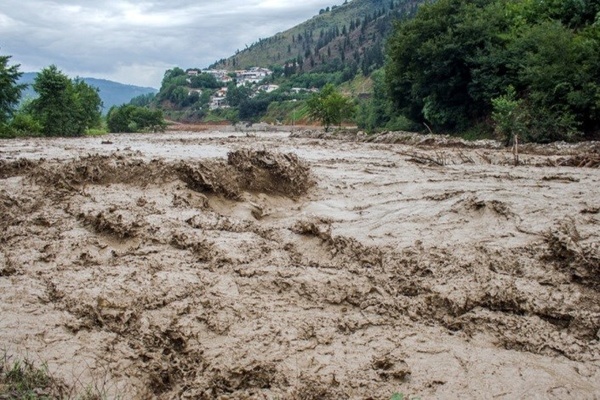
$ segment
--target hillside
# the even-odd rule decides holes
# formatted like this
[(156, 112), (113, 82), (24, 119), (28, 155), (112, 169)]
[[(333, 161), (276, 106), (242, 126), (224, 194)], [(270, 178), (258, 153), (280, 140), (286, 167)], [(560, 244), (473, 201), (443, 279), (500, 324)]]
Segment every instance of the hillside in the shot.
[[(148, 87), (142, 87), (124, 84), (108, 80), (93, 78), (81, 78), (88, 84), (99, 89), (99, 94), (104, 104), (103, 112), (105, 113), (113, 106), (128, 103), (132, 98), (149, 93), (157, 93), (156, 89)], [(30, 98), (36, 95), (31, 85), (34, 81), (37, 74), (36, 72), (29, 72), (24, 74), (18, 82), (30, 85), (23, 93), (23, 98)]]
[(410, 17), (425, 0), (354, 0), (341, 5), (321, 10), (317, 16), (284, 32), (265, 39), (260, 39), (252, 45), (229, 58), (220, 60), (210, 67), (231, 70), (256, 66), (283, 67), (287, 76), (299, 72), (327, 72), (343, 70), (350, 67), (355, 73), (360, 69), (365, 75), (382, 65), (384, 58), (383, 54), (384, 40), (391, 30), (394, 20)]

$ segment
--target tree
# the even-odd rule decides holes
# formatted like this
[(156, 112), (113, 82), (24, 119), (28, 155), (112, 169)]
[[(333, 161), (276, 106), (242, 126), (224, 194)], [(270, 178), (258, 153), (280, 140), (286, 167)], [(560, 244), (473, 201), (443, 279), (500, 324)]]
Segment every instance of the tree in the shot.
[(520, 111), (522, 105), (522, 101), (516, 98), (516, 91), (512, 85), (507, 88), (507, 93), (492, 100), (493, 107), (492, 118), (495, 124), (495, 131), (497, 138), (503, 140), (505, 145), (509, 145), (511, 140), (516, 136), (522, 135), (525, 130), (525, 126), (522, 113)]
[(103, 104), (98, 89), (89, 85), (77, 77), (73, 82), (74, 96), (74, 102), (76, 107), (77, 119), (76, 117), (77, 131), (82, 133), (89, 128), (101, 126), (101, 111)]
[(436, 129), (450, 131), (463, 129), (469, 126), (472, 120), (483, 117), (490, 111), (489, 99), (483, 103), (474, 98), (471, 91), (473, 58), (486, 52), (498, 41), (505, 22), (494, 13), (496, 9), (492, 7), (486, 8), (494, 0), (477, 0), (466, 2), (459, 0), (439, 0), (420, 9), (416, 18), (396, 25), (395, 31), (388, 42), (388, 52), (389, 60), (386, 66), (386, 79), (390, 94), (397, 108), (410, 119), (420, 122), (427, 122)]
[(148, 108), (128, 104), (117, 107), (113, 105), (107, 115), (107, 125), (110, 132), (117, 133), (124, 133), (150, 131), (163, 131), (166, 125), (162, 111), (158, 110), (152, 110)]
[(198, 75), (190, 78), (190, 88), (202, 88), (215, 89), (220, 87), (221, 85), (213, 75), (206, 73), (202, 73)]
[(226, 98), (228, 104), (232, 107), (236, 107), (249, 99), (252, 93), (251, 87), (245, 85), (239, 86), (233, 83), (229, 83)]
[(332, 84), (326, 84), (319, 93), (315, 93), (307, 102), (309, 115), (313, 118), (320, 121), (324, 125), (327, 132), (332, 125), (341, 125), (343, 120), (352, 116), (354, 112), (354, 106), (350, 100), (339, 93)]
[(600, 131), (600, 28), (598, 24), (599, 2), (579, 0), (475, 0), (467, 2), (460, 0), (438, 0), (420, 8), (414, 19), (397, 23), (395, 30), (388, 42), (386, 68), (386, 85), (397, 112), (419, 123), (427, 122), (438, 131), (454, 132), (477, 125), (490, 129), (494, 120), (496, 132), (510, 136), (520, 130), (519, 137), (527, 141), (543, 142), (581, 138), (581, 131), (591, 139)]
[(22, 90), (27, 86), (20, 84), (17, 83), (22, 74), (18, 69), (20, 65), (8, 65), (11, 56), (0, 56), (0, 126), (8, 123), (20, 99)]
[(100, 123), (100, 111), (102, 103), (98, 93), (98, 89), (92, 87), (78, 79), (74, 82), (53, 65), (42, 70), (36, 78), (33, 87), (39, 96), (31, 102), (31, 115), (42, 125), (42, 133), (47, 136), (80, 136), (89, 128), (96, 126)]

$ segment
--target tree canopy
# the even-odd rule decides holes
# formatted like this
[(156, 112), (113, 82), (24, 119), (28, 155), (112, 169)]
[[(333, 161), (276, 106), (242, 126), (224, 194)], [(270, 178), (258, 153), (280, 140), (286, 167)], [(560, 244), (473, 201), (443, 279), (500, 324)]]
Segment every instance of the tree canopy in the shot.
[(38, 75), (33, 86), (39, 96), (31, 102), (30, 108), (32, 116), (42, 125), (42, 132), (47, 136), (81, 136), (88, 128), (97, 127), (100, 123), (102, 102), (98, 94), (98, 90), (90, 86), (81, 80), (77, 79), (73, 81), (60, 71), (53, 65), (42, 70)]
[(148, 131), (163, 131), (166, 125), (164, 121), (164, 117), (162, 111), (158, 110), (152, 110), (148, 108), (128, 104), (117, 107), (112, 107), (107, 114), (107, 125), (110, 132), (117, 133), (137, 132)]
[(19, 64), (10, 66), (9, 63), (11, 56), (0, 56), (0, 126), (8, 123), (20, 99), (22, 90), (27, 86), (18, 84), (18, 81), (22, 74), (19, 70)]
[(315, 93), (307, 102), (309, 113), (311, 117), (319, 121), (324, 125), (327, 132), (332, 125), (341, 125), (344, 119), (351, 117), (354, 112), (354, 105), (351, 100), (345, 97), (338, 92), (332, 84), (327, 84), (319, 93)]
[(596, 23), (600, 5), (597, 1), (574, 0), (563, 1), (511, 0), (441, 0), (421, 7), (415, 18), (397, 24), (388, 44), (388, 61), (385, 69), (388, 92), (395, 106), (395, 112), (406, 116), (419, 123), (426, 122), (439, 131), (459, 131), (479, 123), (488, 123), (500, 102), (494, 100), (507, 95), (510, 86), (514, 89), (515, 113), (519, 114), (525, 140), (544, 141), (576, 138), (580, 132), (592, 137), (600, 128), (600, 26)]

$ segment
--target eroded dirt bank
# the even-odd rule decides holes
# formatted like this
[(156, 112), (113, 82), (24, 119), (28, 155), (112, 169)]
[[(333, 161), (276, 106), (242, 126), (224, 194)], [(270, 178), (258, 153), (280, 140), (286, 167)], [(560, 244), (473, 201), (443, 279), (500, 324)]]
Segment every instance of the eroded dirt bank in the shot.
[(128, 398), (389, 399), (395, 391), (422, 398), (600, 398), (600, 254), (598, 234), (600, 169), (574, 167), (576, 159), (594, 159), (596, 148), (531, 149), (520, 156), (523, 166), (511, 166), (512, 154), (492, 144), (470, 148), (430, 142), (369, 143), (325, 140), (321, 136), (289, 138), (286, 132), (257, 134), (204, 132), (155, 135), (127, 135), (73, 140), (41, 139), (0, 142), (0, 340), (10, 354), (26, 354), (47, 361), (51, 370), (73, 386), (97, 385), (108, 395)]

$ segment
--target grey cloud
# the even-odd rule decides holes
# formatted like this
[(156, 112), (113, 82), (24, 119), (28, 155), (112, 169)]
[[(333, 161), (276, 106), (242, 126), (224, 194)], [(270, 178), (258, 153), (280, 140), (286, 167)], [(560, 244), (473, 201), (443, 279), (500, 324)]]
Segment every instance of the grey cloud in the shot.
[(102, 77), (140, 85), (158, 86), (165, 69), (175, 66), (188, 67), (205, 67), (217, 60), (230, 55), (261, 37), (267, 37), (305, 20), (318, 13), (319, 9), (336, 3), (329, 0), (311, 0), (300, 2), (293, 0), (204, 1), (200, 0), (152, 1), (86, 1), (2, 0), (0, 7), (0, 54), (11, 54), (13, 62), (22, 64), (22, 71), (38, 70), (53, 63), (67, 73), (73, 75)]

